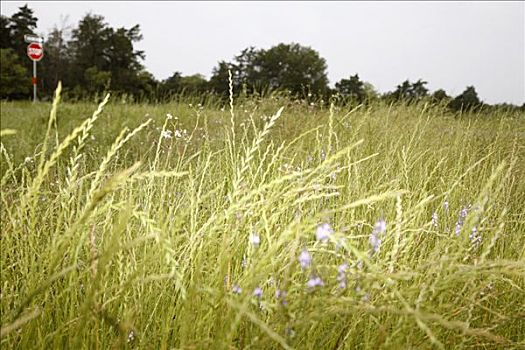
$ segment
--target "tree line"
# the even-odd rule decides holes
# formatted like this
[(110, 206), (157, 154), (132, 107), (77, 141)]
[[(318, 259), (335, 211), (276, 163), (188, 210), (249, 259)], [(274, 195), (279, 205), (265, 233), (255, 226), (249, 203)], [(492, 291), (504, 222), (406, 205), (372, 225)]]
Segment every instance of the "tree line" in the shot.
[[(159, 81), (142, 65), (146, 53), (135, 48), (135, 44), (143, 38), (138, 24), (129, 28), (112, 28), (102, 16), (88, 13), (84, 16), (74, 28), (55, 26), (48, 35), (44, 44), (45, 58), (39, 62), (38, 77), (39, 96), (50, 98), (59, 80), (63, 82), (65, 97), (73, 99), (84, 99), (108, 91), (127, 95), (136, 99), (147, 99), (151, 101), (166, 101), (178, 94), (202, 95), (211, 94), (227, 97), (230, 89), (229, 76), (231, 71), (233, 89), (235, 93), (264, 95), (272, 91), (284, 91), (293, 98), (337, 100), (343, 103), (358, 104), (381, 100), (391, 102), (402, 101), (406, 103), (418, 102), (423, 100), (446, 105), (453, 111), (500, 108), (525, 110), (525, 103), (520, 107), (508, 104), (491, 106), (481, 101), (474, 86), (468, 86), (459, 96), (451, 97), (442, 89), (429, 93), (426, 81), (420, 80), (413, 82), (407, 80), (398, 85), (395, 90), (380, 95), (371, 84), (364, 81), (356, 74), (336, 82), (334, 88), (329, 87), (326, 61), (314, 49), (295, 43), (287, 44), (281, 43), (268, 49), (246, 48), (230, 61), (219, 61), (209, 80), (199, 74), (185, 76), (180, 72), (174, 72), (169, 78)], [(31, 9), (26, 4), (10, 17), (1, 16), (0, 22), (1, 78), (0, 99), (28, 99), (31, 95), (31, 63), (26, 54), (25, 34), (35, 34), (38, 20)]]

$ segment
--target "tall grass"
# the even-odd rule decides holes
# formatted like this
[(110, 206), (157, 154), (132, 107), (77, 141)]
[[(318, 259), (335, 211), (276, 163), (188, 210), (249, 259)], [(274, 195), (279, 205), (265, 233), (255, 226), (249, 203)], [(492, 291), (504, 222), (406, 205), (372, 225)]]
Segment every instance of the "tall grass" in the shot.
[[(328, 110), (276, 96), (194, 106), (181, 102), (159, 105), (124, 104), (106, 99), (97, 107), (87, 103), (59, 104), (59, 89), (53, 104), (2, 103), (2, 145), (1, 150), (1, 344), (3, 348), (72, 348), (76, 349), (137, 348), (155, 349), (248, 348), (346, 349), (361, 348), (511, 349), (525, 347), (525, 200), (524, 117), (519, 115), (494, 115), (489, 118), (449, 115), (444, 109), (425, 105), (377, 105), (348, 108), (333, 106)], [(50, 119), (42, 118), (51, 107)]]

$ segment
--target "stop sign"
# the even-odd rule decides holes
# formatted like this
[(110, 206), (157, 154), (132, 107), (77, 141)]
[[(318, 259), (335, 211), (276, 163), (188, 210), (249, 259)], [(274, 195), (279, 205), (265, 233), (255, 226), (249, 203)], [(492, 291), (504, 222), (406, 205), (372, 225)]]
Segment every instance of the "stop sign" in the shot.
[(42, 44), (35, 42), (28, 44), (27, 50), (27, 54), (31, 60), (36, 61), (40, 61), (43, 57), (44, 53)]

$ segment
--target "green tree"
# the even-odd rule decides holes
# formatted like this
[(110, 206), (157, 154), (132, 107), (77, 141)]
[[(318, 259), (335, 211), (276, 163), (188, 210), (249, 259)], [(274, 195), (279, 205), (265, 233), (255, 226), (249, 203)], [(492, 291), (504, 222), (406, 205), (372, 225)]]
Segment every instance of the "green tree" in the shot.
[[(142, 39), (139, 24), (128, 29), (124, 28), (111, 28), (104, 20), (104, 16), (88, 14), (79, 22), (79, 26), (72, 31), (72, 39), (68, 45), (72, 52), (71, 63), (71, 71), (76, 80), (75, 82), (80, 88), (85, 84), (93, 84), (88, 78), (98, 77), (102, 71), (105, 79), (110, 73), (110, 90), (128, 93), (135, 95), (143, 94), (142, 89), (153, 90), (151, 75), (146, 74), (140, 62), (145, 56), (143, 51), (135, 50), (134, 43)], [(84, 72), (92, 67), (96, 68), (95, 75), (85, 75)], [(101, 88), (97, 84), (97, 89)]]
[(180, 91), (180, 82), (182, 77), (182, 73), (177, 71), (176, 71), (168, 78), (161, 82), (160, 86), (159, 91), (162, 96), (163, 97), (167, 97), (172, 94)]
[(238, 92), (245, 86), (249, 92), (263, 90), (267, 88), (274, 89), (288, 90), (294, 95), (298, 95), (310, 93), (325, 94), (328, 90), (328, 83), (326, 62), (316, 51), (309, 47), (302, 46), (296, 43), (286, 44), (282, 43), (267, 50), (261, 49), (257, 50), (251, 47), (244, 50), (231, 62), (221, 61), (213, 71), (210, 81), (210, 89), (224, 94), (228, 93), (228, 69), (232, 72), (234, 89)]
[[(198, 95), (207, 92), (210, 86), (209, 82), (205, 79), (203, 75), (199, 74), (195, 74), (190, 76), (183, 76), (181, 72), (174, 72), (172, 76), (163, 81), (160, 85), (160, 93), (164, 98), (168, 98), (174, 94), (181, 93), (185, 93), (193, 95)], [(226, 77), (226, 83), (228, 80)]]
[(446, 91), (442, 89), (437, 89), (431, 96), (431, 101), (434, 103), (438, 104), (447, 102), (448, 103), (451, 99), (451, 97), (447, 95)]
[(366, 100), (370, 102), (379, 99), (379, 94), (375, 87), (371, 83), (367, 82), (364, 82), (364, 86), (363, 87), (365, 92)]
[(450, 102), (449, 107), (454, 111), (470, 111), (481, 106), (482, 103), (478, 96), (474, 86), (468, 86), (463, 92), (463, 93), (459, 95)]
[(33, 10), (29, 8), (27, 4), (19, 8), (19, 11), (11, 16), (9, 28), (11, 33), (12, 42), (12, 46), (24, 66), (30, 67), (31, 63), (27, 56), (26, 50), (27, 45), (24, 40), (24, 35), (29, 34), (35, 34), (35, 30), (37, 27), (37, 23), (38, 19), (33, 15)]
[(48, 35), (45, 45), (45, 58), (40, 62), (39, 75), (39, 90), (50, 96), (52, 95), (59, 81), (62, 81), (64, 86), (69, 86), (73, 83), (73, 79), (71, 75), (71, 56), (69, 52), (67, 38), (70, 28), (64, 24), (59, 28), (56, 25)]
[(0, 15), (0, 48), (3, 49), (10, 48), (14, 48), (13, 45), (13, 39), (11, 30), (10, 25), (10, 19), (4, 15)]
[(360, 103), (364, 102), (367, 96), (367, 92), (366, 91), (364, 82), (360, 80), (358, 74), (356, 74), (347, 79), (342, 79), (335, 84), (335, 88), (338, 93), (343, 97), (350, 100), (355, 102)]
[(133, 87), (131, 92), (134, 96), (138, 98), (155, 99), (157, 98), (156, 94), (158, 89), (159, 83), (150, 72), (149, 72), (144, 69), (142, 69), (133, 76)]
[(190, 76), (183, 76), (180, 81), (181, 91), (191, 94), (202, 94), (206, 92), (208, 87), (208, 82), (203, 75), (199, 74), (195, 74)]
[(395, 91), (386, 94), (386, 98), (397, 101), (403, 101), (411, 103), (419, 101), (428, 95), (428, 89), (424, 86), (428, 83), (420, 79), (412, 84), (409, 80), (406, 80), (401, 84), (397, 86)]
[(107, 54), (107, 58), (109, 62), (109, 71), (111, 72), (112, 80), (111, 89), (117, 91), (123, 91), (135, 94), (140, 94), (140, 85), (138, 75), (143, 69), (142, 65), (139, 61), (145, 58), (144, 52), (139, 50), (134, 50), (134, 43), (143, 39), (140, 33), (140, 28), (138, 24), (128, 29), (124, 28), (119, 28), (115, 30), (110, 29), (110, 31)]
[(87, 93), (91, 95), (97, 93), (101, 93), (108, 88), (111, 80), (111, 73), (107, 71), (99, 71), (97, 67), (93, 66), (85, 70), (84, 75), (84, 79), (86, 83), (84, 87)]
[(305, 47), (296, 43), (286, 44), (282, 43), (267, 50), (262, 50), (256, 55), (256, 59), (253, 66), (254, 76), (251, 80), (252, 84), (256, 86), (268, 86), (272, 89), (283, 89), (290, 90), (293, 95), (305, 94), (309, 92), (320, 94), (325, 94), (328, 90), (328, 80), (326, 71), (327, 67), (325, 59), (319, 56), (318, 52), (309, 47)]
[(227, 96), (229, 93), (229, 71), (233, 72), (232, 73), (232, 77), (233, 87), (234, 93), (238, 93), (241, 88), (241, 82), (237, 79), (241, 75), (237, 71), (238, 68), (232, 63), (224, 61), (220, 61), (217, 66), (213, 68), (212, 75), (209, 82), (209, 89), (214, 92), (220, 95)]
[(0, 99), (15, 99), (27, 97), (29, 96), (31, 89), (31, 85), (30, 76), (26, 68), (20, 64), (19, 59), (15, 51), (9, 48), (5, 49), (0, 49), (1, 56), (0, 75)]
[(72, 39), (69, 43), (72, 56), (72, 75), (76, 77), (76, 84), (81, 86), (86, 83), (84, 72), (89, 68), (96, 67), (98, 71), (108, 71), (110, 64), (108, 56), (109, 49), (108, 44), (111, 31), (105, 22), (103, 16), (88, 14), (79, 21), (78, 28), (73, 29), (72, 34)]

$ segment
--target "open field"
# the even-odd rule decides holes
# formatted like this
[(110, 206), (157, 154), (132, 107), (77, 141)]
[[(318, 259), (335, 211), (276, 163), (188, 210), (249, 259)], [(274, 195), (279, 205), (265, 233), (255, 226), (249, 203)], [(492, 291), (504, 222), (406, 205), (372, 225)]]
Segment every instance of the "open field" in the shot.
[(409, 106), (318, 107), (277, 97), (261, 99), (238, 99), (233, 107), (215, 102), (200, 106), (197, 101), (157, 105), (121, 103), (117, 98), (99, 109), (92, 103), (63, 104), (2, 102), (1, 129), (16, 129), (16, 134), (2, 136), (1, 181), (1, 348), (60, 348), (83, 349), (133, 348), (156, 349), (357, 349), (517, 349), (525, 346), (525, 115), (455, 116), (438, 107), (421, 104)]

